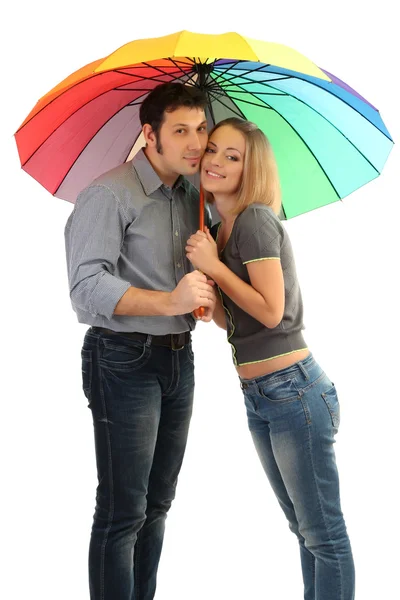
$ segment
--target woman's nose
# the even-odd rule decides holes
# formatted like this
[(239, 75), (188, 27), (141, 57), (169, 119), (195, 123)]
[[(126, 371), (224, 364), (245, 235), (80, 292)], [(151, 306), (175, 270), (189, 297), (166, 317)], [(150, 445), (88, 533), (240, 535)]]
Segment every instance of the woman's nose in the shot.
[(215, 166), (221, 166), (221, 157), (216, 153), (215, 153), (211, 155), (211, 164)]

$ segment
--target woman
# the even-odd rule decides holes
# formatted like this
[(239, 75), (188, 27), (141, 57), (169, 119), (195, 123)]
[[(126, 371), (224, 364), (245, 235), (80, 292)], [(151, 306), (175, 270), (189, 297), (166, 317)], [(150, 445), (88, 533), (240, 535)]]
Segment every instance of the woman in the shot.
[(280, 206), (280, 193), (277, 169), (271, 148), (265, 135), (252, 123), (233, 118), (221, 122), (212, 129), (201, 169), (201, 181), (209, 202), (213, 202), (222, 220), (211, 232), (197, 232), (188, 240), (186, 250), (189, 261), (216, 282), (221, 297), (213, 317), (216, 323), (227, 330), (246, 405), (249, 426), (260, 460), (293, 532), (299, 539), (305, 600), (350, 600), (354, 598), (355, 575), (351, 548), (340, 504), (339, 483), (333, 445), (339, 424), (339, 405), (334, 385), (318, 365), (307, 347), (302, 334), (302, 301), (289, 238), (278, 217)]

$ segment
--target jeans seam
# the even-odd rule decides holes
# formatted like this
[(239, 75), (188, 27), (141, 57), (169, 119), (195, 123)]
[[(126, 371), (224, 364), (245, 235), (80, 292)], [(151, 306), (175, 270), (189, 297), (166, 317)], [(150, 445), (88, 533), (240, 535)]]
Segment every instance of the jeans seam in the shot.
[[(327, 526), (323, 509), (320, 497), (320, 491), (315, 478), (315, 467), (313, 459), (312, 448), (312, 442), (311, 429), (308, 425), (309, 443), (309, 449), (312, 467), (312, 475), (315, 487), (317, 492), (318, 502), (321, 514), (323, 519), (324, 525), (329, 537), (329, 541), (330, 541), (334, 550), (336, 559), (338, 559), (336, 552), (335, 543), (334, 545), (329, 531), (329, 529)], [(343, 596), (342, 583), (342, 575), (340, 562), (341, 561), (337, 560), (340, 576), (340, 600), (341, 600)]]
[(109, 433), (108, 420), (103, 385), (103, 380), (100, 365), (98, 365), (100, 389), (100, 393), (102, 404), (103, 412), (105, 419), (106, 435), (108, 452), (109, 470), (109, 476), (110, 484), (109, 482), (110, 496), (108, 518), (108, 523), (104, 535), (104, 537), (101, 549), (100, 566), (100, 600), (104, 600), (105, 574), (105, 554), (108, 537), (109, 532), (111, 528), (114, 514), (114, 499), (112, 459), (110, 437)]
[[(172, 354), (172, 371), (173, 377), (171, 383), (169, 387), (166, 391), (164, 395), (167, 396), (171, 395), (176, 391), (179, 386), (180, 380), (180, 358), (178, 352), (181, 352), (181, 350), (179, 351), (173, 351)], [(172, 388), (175, 376), (175, 369), (176, 371), (176, 379), (174, 387)], [(176, 365), (174, 364), (175, 362), (175, 357), (176, 359)]]
[[(140, 530), (138, 530), (136, 542), (134, 548), (134, 587), (135, 597), (140, 597), (139, 594), (140, 582), (141, 582), (139, 574), (139, 570), (137, 567), (138, 561), (139, 563), (141, 545), (140, 538)], [(144, 521), (142, 528), (146, 525)], [(146, 517), (147, 519), (147, 514)]]

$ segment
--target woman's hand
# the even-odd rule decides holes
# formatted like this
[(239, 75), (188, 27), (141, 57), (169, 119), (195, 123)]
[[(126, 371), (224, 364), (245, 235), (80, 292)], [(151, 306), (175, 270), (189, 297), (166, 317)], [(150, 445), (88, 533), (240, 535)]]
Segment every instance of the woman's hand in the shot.
[(187, 257), (194, 267), (211, 276), (212, 278), (212, 271), (219, 262), (217, 246), (207, 227), (205, 227), (206, 232), (198, 231), (190, 237), (185, 248)]

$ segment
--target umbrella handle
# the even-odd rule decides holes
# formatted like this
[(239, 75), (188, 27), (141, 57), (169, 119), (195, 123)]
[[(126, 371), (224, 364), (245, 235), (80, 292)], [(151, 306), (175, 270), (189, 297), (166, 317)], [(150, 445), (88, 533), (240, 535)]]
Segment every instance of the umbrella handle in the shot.
[[(205, 229), (204, 216), (204, 194), (202, 186), (200, 186), (200, 191), (199, 214), (199, 229), (202, 231), (206, 230)], [(196, 319), (200, 319), (205, 313), (205, 308), (201, 306), (193, 311), (194, 315)]]

